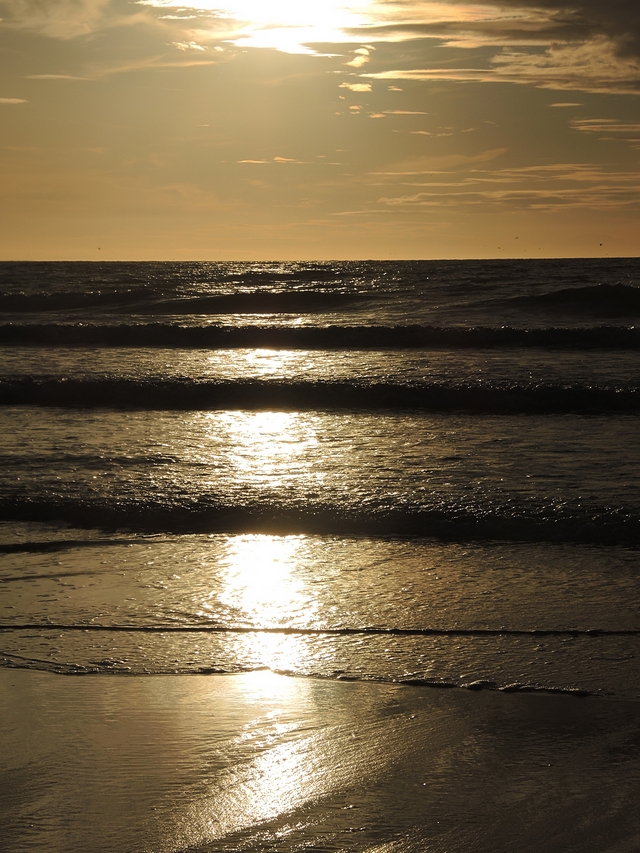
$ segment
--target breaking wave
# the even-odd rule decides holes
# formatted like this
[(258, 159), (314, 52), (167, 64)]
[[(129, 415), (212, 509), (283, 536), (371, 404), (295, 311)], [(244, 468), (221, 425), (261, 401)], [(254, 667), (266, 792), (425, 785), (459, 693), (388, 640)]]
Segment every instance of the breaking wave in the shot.
[(313, 410), (419, 410), (435, 412), (521, 413), (530, 414), (632, 412), (640, 411), (640, 393), (635, 389), (604, 388), (581, 384), (512, 384), (507, 386), (496, 384), (415, 383), (409, 384), (386, 382), (361, 383), (345, 381), (281, 381), (265, 380), (211, 381), (168, 380), (140, 381), (114, 378), (78, 379), (29, 377), (20, 379), (0, 381), (0, 404), (79, 408), (94, 407), (159, 410), (210, 410), (219, 409), (308, 411)]
[(604, 326), (572, 328), (556, 327), (541, 328), (437, 326), (411, 325), (299, 326), (295, 327), (206, 325), (186, 326), (161, 323), (131, 323), (120, 325), (86, 323), (70, 324), (19, 324), (8, 323), (0, 325), (0, 345), (192, 348), (243, 348), (330, 349), (404, 349), (417, 348), (476, 349), (538, 347), (557, 349), (640, 349), (640, 328), (632, 327)]
[(303, 504), (280, 504), (270, 501), (259, 501), (238, 505), (217, 502), (215, 498), (166, 502), (159, 500), (83, 500), (58, 496), (28, 497), (17, 494), (0, 498), (0, 518), (9, 521), (57, 522), (85, 528), (153, 533), (220, 533), (310, 534), (377, 537), (416, 536), (451, 541), (482, 541), (565, 542), (627, 546), (640, 546), (640, 515), (635, 507), (571, 503), (559, 508), (525, 501), (466, 506), (455, 502), (441, 502), (434, 507), (398, 503), (394, 506), (375, 504), (354, 508), (315, 502)]

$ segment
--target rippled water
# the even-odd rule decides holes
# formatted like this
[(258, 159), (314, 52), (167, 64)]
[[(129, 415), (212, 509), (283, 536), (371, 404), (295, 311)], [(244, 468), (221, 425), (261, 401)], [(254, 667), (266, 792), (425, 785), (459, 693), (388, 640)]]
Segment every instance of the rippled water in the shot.
[(300, 675), (590, 693), (638, 699), (640, 450), (638, 374), (639, 260), (579, 261), (298, 264), (0, 264), (0, 464), (0, 660), (4, 666), (102, 674), (233, 672), (264, 668)]

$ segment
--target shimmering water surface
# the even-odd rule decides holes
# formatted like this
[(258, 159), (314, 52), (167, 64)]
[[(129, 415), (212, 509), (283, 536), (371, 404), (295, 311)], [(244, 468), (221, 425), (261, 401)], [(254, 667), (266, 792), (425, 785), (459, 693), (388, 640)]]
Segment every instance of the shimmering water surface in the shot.
[(0, 264), (0, 407), (1, 659), (5, 666), (92, 673), (236, 672), (267, 667), (293, 674), (576, 692), (638, 699), (640, 476), (638, 365), (640, 304), (640, 261), (453, 262), (280, 264)]

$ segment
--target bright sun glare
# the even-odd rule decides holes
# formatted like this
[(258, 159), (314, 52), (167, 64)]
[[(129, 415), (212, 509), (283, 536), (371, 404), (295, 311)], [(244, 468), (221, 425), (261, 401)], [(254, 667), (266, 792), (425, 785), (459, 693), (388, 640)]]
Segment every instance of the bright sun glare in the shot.
[(352, 27), (362, 26), (368, 22), (368, 12), (374, 4), (371, 0), (351, 0), (344, 2), (337, 0), (325, 0), (315, 3), (302, 3), (297, 0), (197, 0), (139, 0), (141, 4), (164, 8), (177, 8), (190, 10), (213, 16), (229, 25), (229, 41), (240, 46), (271, 48), (290, 53), (307, 53), (312, 52), (305, 44), (316, 42), (340, 42), (345, 40), (344, 31)]
[[(238, 609), (248, 622), (261, 626), (276, 626), (288, 622), (294, 613), (300, 622), (310, 618), (315, 610), (298, 572), (298, 557), (304, 546), (304, 536), (245, 535), (232, 538), (225, 564), (225, 583), (221, 601), (231, 608)], [(233, 638), (234, 642), (244, 647), (244, 654), (258, 662), (275, 670), (293, 670), (304, 656), (304, 639), (278, 634), (248, 632)]]

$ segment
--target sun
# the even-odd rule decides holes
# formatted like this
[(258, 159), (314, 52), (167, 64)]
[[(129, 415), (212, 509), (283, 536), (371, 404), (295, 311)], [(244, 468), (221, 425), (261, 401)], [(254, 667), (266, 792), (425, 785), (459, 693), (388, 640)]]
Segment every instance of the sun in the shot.
[(314, 3), (302, 3), (296, 0), (195, 0), (137, 0), (143, 5), (149, 5), (158, 8), (179, 8), (215, 19), (217, 33), (221, 24), (225, 24), (228, 29), (224, 39), (238, 46), (270, 48), (290, 53), (315, 53), (307, 44), (326, 42), (341, 42), (353, 39), (345, 32), (351, 28), (364, 26), (370, 22), (370, 13), (375, 0), (324, 0)]

